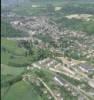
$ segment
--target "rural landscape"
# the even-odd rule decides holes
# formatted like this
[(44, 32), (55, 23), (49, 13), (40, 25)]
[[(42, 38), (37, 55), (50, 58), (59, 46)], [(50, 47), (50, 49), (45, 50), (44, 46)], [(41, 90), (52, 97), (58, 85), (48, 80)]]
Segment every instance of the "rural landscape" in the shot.
[(94, 0), (1, 0), (1, 100), (94, 100)]

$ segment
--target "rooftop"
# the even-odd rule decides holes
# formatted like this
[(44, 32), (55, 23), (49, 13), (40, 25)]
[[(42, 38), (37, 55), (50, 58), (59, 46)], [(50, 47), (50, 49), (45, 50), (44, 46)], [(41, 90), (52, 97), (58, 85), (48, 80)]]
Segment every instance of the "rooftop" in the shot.
[(79, 64), (81, 68), (85, 68), (84, 69), (89, 71), (90, 70), (94, 71), (92, 70), (94, 70), (94, 66), (87, 64)]

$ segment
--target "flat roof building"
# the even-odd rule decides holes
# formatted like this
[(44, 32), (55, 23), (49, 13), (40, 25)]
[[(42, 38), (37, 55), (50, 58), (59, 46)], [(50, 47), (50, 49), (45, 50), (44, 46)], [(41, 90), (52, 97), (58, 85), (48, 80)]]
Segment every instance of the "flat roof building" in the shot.
[(92, 66), (88, 64), (79, 64), (79, 67), (83, 72), (90, 73), (94, 72), (94, 66)]

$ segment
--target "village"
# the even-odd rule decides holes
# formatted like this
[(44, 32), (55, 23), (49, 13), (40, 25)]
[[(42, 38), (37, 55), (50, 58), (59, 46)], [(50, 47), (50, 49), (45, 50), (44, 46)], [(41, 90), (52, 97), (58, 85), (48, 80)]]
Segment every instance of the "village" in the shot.
[[(54, 97), (54, 100), (65, 100), (60, 92), (60, 88), (62, 87), (74, 97), (77, 97), (78, 99), (79, 100), (89, 100), (89, 98), (94, 98), (94, 76), (94, 67), (86, 62), (87, 61), (82, 61), (78, 60), (70, 59), (69, 58), (64, 56), (65, 53), (61, 51), (61, 46), (60, 48), (61, 42), (61, 37), (64, 38), (68, 36), (69, 39), (72, 37), (75, 38), (82, 38), (86, 35), (82, 32), (79, 32), (79, 35), (77, 31), (72, 31), (64, 29), (62, 30), (64, 31), (60, 31), (57, 24), (45, 16), (41, 16), (41, 17), (22, 17), (15, 20), (11, 20), (10, 23), (11, 24), (13, 28), (23, 31), (29, 34), (31, 36), (29, 37), (13, 37), (11, 38), (7, 37), (7, 40), (20, 41), (32, 41), (33, 45), (37, 47), (35, 48), (49, 48), (49, 49), (52, 53), (56, 53), (58, 56), (55, 56), (52, 58), (49, 57), (34, 63), (28, 66), (27, 67), (27, 71), (32, 71), (35, 69), (39, 70), (44, 69), (48, 70), (53, 73), (54, 73), (54, 75), (52, 79), (52, 83), (54, 82), (56, 89), (52, 89), (40, 78), (35, 78), (33, 82), (35, 85), (36, 83), (39, 87), (40, 86), (40, 82), (45, 86), (41, 88), (41, 90), (45, 96), (46, 94), (48, 99), (49, 100), (53, 100)], [(82, 44), (81, 45), (79, 41), (75, 41), (77, 48), (75, 45), (75, 49), (82, 48), (80, 49), (84, 51), (87, 48), (88, 48), (86, 41), (84, 41), (86, 42)], [(87, 55), (87, 58), (92, 57), (94, 56), (94, 50), (92, 50), (92, 47), (85, 52), (84, 53), (84, 55)], [(30, 74), (27, 74), (23, 76), (23, 80), (26, 82), (32, 83), (31, 81), (32, 77)], [(43, 35), (46, 37), (47, 34), (52, 41), (53, 39), (53, 43), (50, 47), (51, 42), (47, 40), (48, 41), (44, 42), (43, 38), (38, 38), (42, 35)], [(65, 46), (65, 50), (72, 48), (74, 48), (74, 46), (69, 43), (69, 40), (68, 40), (67, 44), (70, 44), (67, 49)], [(74, 40), (71, 39), (70, 42), (72, 43)], [(66, 77), (67, 77), (72, 81), (67, 80)], [(87, 93), (86, 89), (89, 88), (89, 90)], [(54, 43), (56, 47), (53, 46)], [(74, 81), (74, 84), (71, 82)], [(60, 54), (62, 56), (59, 56)], [(75, 82), (76, 80), (77, 82), (77, 83)], [(81, 84), (78, 84), (79, 83)]]

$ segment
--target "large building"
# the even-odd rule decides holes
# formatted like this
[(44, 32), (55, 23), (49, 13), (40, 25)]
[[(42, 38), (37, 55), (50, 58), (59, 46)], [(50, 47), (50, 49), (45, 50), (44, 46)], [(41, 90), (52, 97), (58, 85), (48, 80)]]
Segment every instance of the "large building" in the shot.
[(88, 73), (93, 73), (94, 71), (94, 66), (92, 66), (88, 64), (79, 64), (79, 67), (81, 71)]

